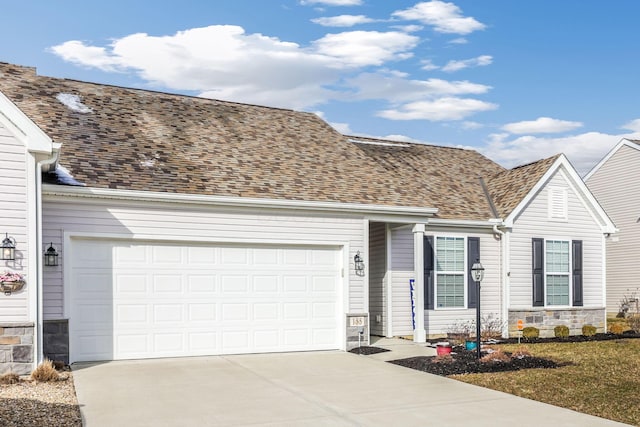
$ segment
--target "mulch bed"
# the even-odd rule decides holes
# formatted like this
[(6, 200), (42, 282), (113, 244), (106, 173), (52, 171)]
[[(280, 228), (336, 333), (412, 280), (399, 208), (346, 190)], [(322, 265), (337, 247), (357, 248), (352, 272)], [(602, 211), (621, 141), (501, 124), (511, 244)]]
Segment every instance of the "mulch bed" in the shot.
[[(469, 351), (462, 346), (455, 346), (451, 355), (435, 356), (428, 357), (424, 356), (395, 360), (388, 362), (398, 365), (442, 376), (476, 373), (484, 373), (514, 371), (524, 369), (551, 369), (568, 365), (565, 363), (561, 364), (548, 359), (530, 356), (518, 357), (513, 357), (508, 361), (493, 360), (487, 361), (478, 361), (475, 350)], [(520, 343), (525, 344), (548, 343), (572, 343), (592, 341), (601, 341), (634, 338), (640, 338), (640, 334), (630, 331), (620, 334), (600, 333), (590, 337), (579, 335), (562, 338), (550, 337), (552, 338), (520, 339)], [(495, 344), (513, 344), (518, 343), (517, 337), (507, 339), (501, 339)], [(440, 339), (431, 341), (435, 343), (444, 340)], [(512, 356), (507, 352), (503, 352), (507, 355)], [(481, 354), (485, 356), (487, 352)]]
[(390, 351), (390, 350), (372, 346), (360, 346), (362, 347), (357, 347), (349, 351), (351, 353), (362, 355), (370, 355)]
[[(475, 351), (468, 351), (461, 347), (454, 347), (454, 352), (449, 356), (422, 356), (390, 361), (390, 363), (414, 369), (433, 374), (444, 376), (475, 373), (484, 373), (514, 371), (524, 369), (542, 368), (547, 369), (565, 366), (551, 360), (532, 356), (514, 357), (508, 362), (495, 360), (483, 362), (477, 360)], [(509, 352), (504, 353), (511, 356)], [(488, 354), (483, 352), (484, 355)]]

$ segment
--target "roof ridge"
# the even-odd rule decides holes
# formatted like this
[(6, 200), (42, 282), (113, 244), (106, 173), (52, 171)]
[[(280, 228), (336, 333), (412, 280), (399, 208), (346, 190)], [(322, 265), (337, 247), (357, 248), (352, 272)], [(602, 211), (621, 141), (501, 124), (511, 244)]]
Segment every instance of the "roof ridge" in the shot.
[(364, 141), (370, 140), (371, 141), (377, 141), (385, 143), (397, 144), (399, 145), (404, 144), (408, 144), (414, 146), (424, 146), (447, 149), (459, 150), (479, 153), (476, 149), (457, 147), (441, 145), (427, 142), (422, 142), (406, 141), (390, 139), (379, 137), (363, 136), (347, 134), (343, 134), (344, 137), (351, 139), (361, 139)]
[(39, 74), (37, 68), (4, 62), (0, 61), (0, 65), (5, 65), (20, 68), (25, 73), (31, 73), (35, 78), (49, 79), (96, 86), (103, 87), (108, 87), (130, 91), (134, 91), (165, 95), (174, 97), (194, 99), (212, 102), (217, 102), (229, 104), (283, 111), (305, 114), (318, 115), (312, 112), (296, 110), (291, 108), (279, 107), (234, 101), (215, 98), (211, 98), (195, 95), (171, 92), (160, 90), (144, 88), (139, 88), (127, 86), (76, 79)]

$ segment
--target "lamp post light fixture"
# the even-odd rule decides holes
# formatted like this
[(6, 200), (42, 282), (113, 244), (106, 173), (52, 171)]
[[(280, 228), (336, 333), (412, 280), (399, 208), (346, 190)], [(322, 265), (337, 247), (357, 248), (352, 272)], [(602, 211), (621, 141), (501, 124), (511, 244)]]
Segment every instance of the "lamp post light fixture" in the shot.
[(48, 249), (45, 251), (44, 256), (45, 266), (57, 266), (58, 264), (58, 254), (54, 247), (53, 248), (52, 243), (51, 243)]
[(481, 355), (480, 343), (481, 339), (480, 337), (481, 333), (480, 316), (480, 283), (484, 276), (484, 268), (478, 259), (471, 268), (471, 274), (472, 278), (476, 283), (477, 294), (476, 315), (476, 354), (478, 359), (480, 359)]
[(5, 237), (2, 242), (0, 257), (1, 260), (15, 260), (15, 253), (16, 243), (14, 238), (8, 236), (7, 232)]

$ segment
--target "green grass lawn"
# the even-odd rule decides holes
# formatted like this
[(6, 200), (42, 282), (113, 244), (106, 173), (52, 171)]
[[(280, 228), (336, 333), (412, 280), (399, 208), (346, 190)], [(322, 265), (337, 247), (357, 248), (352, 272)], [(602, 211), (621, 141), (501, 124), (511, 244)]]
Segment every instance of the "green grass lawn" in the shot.
[(457, 375), (450, 377), (458, 380), (593, 415), (634, 425), (640, 425), (640, 339), (620, 339), (620, 340), (573, 343), (556, 343), (509, 345), (495, 346), (510, 352), (519, 348), (525, 348), (534, 356), (548, 358), (560, 363), (569, 364), (556, 369), (533, 369), (502, 373)]

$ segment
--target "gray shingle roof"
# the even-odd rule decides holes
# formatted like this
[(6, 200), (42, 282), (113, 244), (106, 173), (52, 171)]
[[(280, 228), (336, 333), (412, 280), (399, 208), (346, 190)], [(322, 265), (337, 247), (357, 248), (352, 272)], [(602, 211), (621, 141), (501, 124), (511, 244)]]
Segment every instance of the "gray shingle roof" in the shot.
[[(32, 68), (0, 63), (0, 91), (12, 101), (55, 141), (63, 143), (60, 164), (67, 168), (76, 180), (90, 187), (191, 194), (436, 208), (440, 209), (437, 217), (451, 219), (486, 220), (494, 216), (479, 180), (481, 176), (498, 190), (492, 192), (502, 213), (523, 193), (522, 187), (510, 184), (520, 179), (519, 171), (511, 174), (494, 162), (472, 150), (343, 136), (314, 114), (302, 112), (40, 76)], [(87, 108), (70, 108), (56, 98), (67, 93), (66, 99), (79, 101)]]

